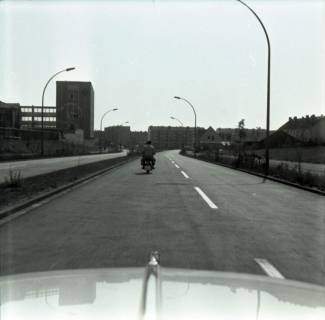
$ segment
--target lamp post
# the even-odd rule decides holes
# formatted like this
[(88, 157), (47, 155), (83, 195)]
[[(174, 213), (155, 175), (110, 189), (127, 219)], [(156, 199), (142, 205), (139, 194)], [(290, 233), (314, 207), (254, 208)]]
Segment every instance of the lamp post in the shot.
[(186, 99), (178, 96), (174, 96), (175, 99), (183, 100), (184, 101), (192, 108), (194, 115), (194, 154), (196, 154), (197, 144), (197, 117), (195, 109), (193, 105)]
[[(182, 128), (184, 127), (183, 123), (179, 119), (172, 116), (170, 116), (170, 119), (172, 119), (178, 122)], [(184, 150), (185, 142), (185, 133), (183, 129), (182, 147), (182, 150)]]
[(257, 19), (259, 22), (264, 32), (266, 38), (268, 50), (267, 57), (267, 102), (266, 123), (266, 129), (265, 150), (265, 175), (268, 175), (269, 171), (269, 145), (270, 123), (270, 94), (271, 72), (271, 47), (269, 37), (266, 29), (262, 21), (255, 11), (249, 6), (244, 2), (241, 0), (235, 0), (240, 3), (250, 10)]
[(183, 124), (179, 119), (172, 116), (169, 118), (175, 120), (183, 127), (184, 125)]
[(75, 67), (70, 67), (59, 71), (50, 77), (45, 86), (43, 90), (42, 97), (41, 116), (41, 154), (43, 157), (44, 153), (44, 98), (46, 89), (51, 80), (55, 77), (61, 73), (70, 71), (75, 70)]
[[(100, 123), (100, 132), (102, 132), (102, 126), (103, 120), (106, 115), (111, 112), (116, 111), (119, 109), (117, 108), (113, 108), (108, 110), (102, 115)], [(101, 152), (102, 150), (102, 142), (103, 140), (101, 136), (101, 138)]]
[(100, 123), (100, 131), (102, 131), (102, 123), (104, 118), (107, 114), (111, 112), (119, 110), (117, 109), (119, 108), (114, 108), (109, 110), (108, 110), (102, 115)]

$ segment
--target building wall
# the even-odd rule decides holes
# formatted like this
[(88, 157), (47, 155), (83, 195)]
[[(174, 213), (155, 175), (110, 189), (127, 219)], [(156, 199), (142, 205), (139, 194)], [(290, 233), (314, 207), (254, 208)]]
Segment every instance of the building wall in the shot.
[(321, 118), (317, 123), (316, 125), (311, 128), (310, 132), (311, 140), (315, 142), (324, 143), (325, 143), (325, 118)]
[[(21, 116), (21, 128), (28, 129), (37, 129), (41, 128), (42, 107), (40, 106), (35, 106), (31, 105), (33, 106), (20, 106)], [(43, 113), (44, 121), (43, 126), (44, 124), (44, 128), (51, 128), (55, 129), (56, 127), (56, 107), (52, 106), (44, 106)]]
[(325, 117), (323, 116), (316, 117), (315, 115), (311, 115), (313, 116), (308, 116), (300, 118), (295, 117), (293, 118), (290, 117), (289, 119), (280, 129), (290, 135), (297, 139), (305, 142), (324, 143), (325, 141)]
[(214, 144), (218, 142), (221, 142), (220, 136), (217, 133), (212, 127), (209, 127), (206, 131), (201, 137), (200, 140), (200, 144)]
[(91, 82), (56, 81), (57, 88), (56, 97), (56, 112), (57, 128), (65, 132), (74, 132), (78, 129), (82, 129), (84, 132), (84, 138), (94, 138), (94, 91)]
[[(192, 147), (194, 143), (194, 127), (175, 127), (167, 126), (169, 127), (163, 126), (150, 126), (148, 130), (149, 139), (151, 140), (153, 145), (158, 149), (162, 150), (169, 149), (177, 149), (182, 148), (183, 145)], [(205, 128), (197, 128), (198, 136), (198, 142), (200, 139), (201, 135), (205, 132)]]
[(148, 132), (144, 131), (131, 131), (130, 140), (130, 146), (141, 146), (146, 143), (146, 142), (148, 139)]
[(130, 142), (131, 135), (130, 126), (111, 126), (105, 128), (105, 137), (106, 143), (110, 144), (117, 145), (129, 146)]
[(243, 141), (241, 142), (256, 141), (260, 141), (265, 138), (266, 134), (266, 130), (264, 129), (244, 129), (245, 135), (244, 137), (240, 138), (238, 128), (217, 128), (216, 131), (219, 137), (219, 140), (225, 142), (225, 141), (230, 142)]
[(19, 106), (21, 106), (17, 103), (7, 103), (0, 101), (0, 127), (9, 128), (20, 128), (21, 122), (21, 115)]

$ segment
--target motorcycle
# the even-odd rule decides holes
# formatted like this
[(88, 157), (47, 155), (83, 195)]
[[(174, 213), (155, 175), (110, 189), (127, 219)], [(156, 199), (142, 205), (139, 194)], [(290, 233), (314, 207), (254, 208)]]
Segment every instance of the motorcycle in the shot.
[(148, 175), (153, 169), (153, 164), (151, 160), (144, 160), (143, 168)]

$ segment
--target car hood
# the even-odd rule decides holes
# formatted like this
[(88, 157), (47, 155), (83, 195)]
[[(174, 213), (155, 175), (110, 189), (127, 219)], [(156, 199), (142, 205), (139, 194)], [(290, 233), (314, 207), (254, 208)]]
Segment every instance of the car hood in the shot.
[(298, 319), (325, 319), (325, 287), (280, 279), (242, 274), (165, 268), (151, 269), (145, 268), (129, 268), (78, 270), (33, 273), (0, 277), (0, 320), (17, 319), (138, 319)]

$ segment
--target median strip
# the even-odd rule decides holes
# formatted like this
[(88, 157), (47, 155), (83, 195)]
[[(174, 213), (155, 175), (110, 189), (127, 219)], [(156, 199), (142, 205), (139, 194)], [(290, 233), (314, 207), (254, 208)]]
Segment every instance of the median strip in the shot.
[(218, 208), (210, 199), (199, 187), (194, 187), (194, 188), (199, 194), (203, 199), (209, 206), (212, 209), (218, 209)]
[(270, 263), (265, 259), (255, 258), (257, 259), (254, 259), (257, 264), (259, 264), (259, 265), (269, 277), (275, 278), (284, 279), (284, 276)]

